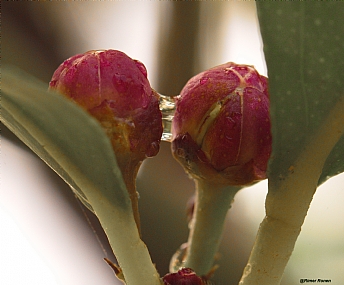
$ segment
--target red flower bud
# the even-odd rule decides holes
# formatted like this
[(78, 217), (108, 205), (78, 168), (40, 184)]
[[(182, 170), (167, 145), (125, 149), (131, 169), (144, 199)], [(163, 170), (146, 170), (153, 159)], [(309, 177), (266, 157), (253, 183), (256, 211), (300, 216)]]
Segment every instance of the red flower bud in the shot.
[(157, 93), (150, 87), (145, 66), (141, 62), (132, 59), (122, 52), (114, 50), (106, 50), (104, 51), (91, 51), (71, 57), (62, 63), (55, 72), (50, 83), (50, 89), (55, 89), (70, 98), (86, 110), (99, 121), (110, 138), (120, 167), (129, 163), (134, 164), (141, 162), (144, 158), (156, 155), (158, 151), (162, 132), (162, 117), (159, 106)]
[(162, 115), (159, 108), (159, 98), (157, 93), (150, 87), (145, 66), (141, 62), (132, 59), (122, 52), (114, 50), (105, 51), (91, 51), (71, 57), (62, 63), (55, 72), (50, 83), (50, 89), (55, 89), (77, 103), (99, 121), (111, 141), (119, 167), (131, 199), (135, 220), (140, 231), (140, 226), (138, 208), (138, 199), (135, 182), (140, 163), (147, 157), (155, 156), (158, 152), (162, 133)]
[(182, 268), (176, 273), (171, 273), (167, 274), (163, 277), (164, 285), (201, 285), (205, 284), (201, 278), (197, 276), (195, 272), (192, 269), (188, 268)]
[(193, 177), (203, 179), (212, 180), (217, 183), (231, 185), (246, 185), (266, 178), (267, 163), (271, 152), (271, 139), (269, 109), (269, 99), (267, 87), (267, 78), (258, 74), (252, 66), (240, 65), (230, 62), (200, 73), (189, 80), (181, 92), (176, 104), (176, 110), (172, 125), (172, 149), (175, 157)]

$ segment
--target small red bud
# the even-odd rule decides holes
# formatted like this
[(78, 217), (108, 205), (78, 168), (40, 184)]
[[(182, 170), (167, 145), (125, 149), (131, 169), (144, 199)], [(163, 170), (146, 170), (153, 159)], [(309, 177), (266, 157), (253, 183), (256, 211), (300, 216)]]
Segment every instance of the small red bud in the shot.
[(135, 165), (147, 157), (153, 156), (158, 153), (162, 130), (162, 117), (159, 106), (157, 93), (150, 87), (145, 66), (141, 62), (132, 59), (122, 52), (114, 50), (106, 50), (102, 51), (92, 51), (76, 55), (64, 61), (55, 72), (50, 83), (50, 89), (54, 89), (68, 97), (85, 109), (100, 122), (111, 140), (120, 167), (129, 163)]
[(188, 268), (183, 268), (178, 271), (179, 272), (166, 274), (163, 278), (164, 285), (203, 285), (205, 284), (202, 279), (198, 276), (196, 274), (192, 269)]
[(181, 92), (176, 104), (176, 110), (172, 125), (172, 149), (175, 157), (193, 177), (204, 179), (210, 179), (217, 183), (232, 185), (247, 185), (266, 178), (267, 163), (271, 152), (271, 139), (269, 109), (269, 97), (267, 87), (267, 78), (260, 75), (252, 66), (240, 65), (230, 62), (200, 73), (189, 80)]
[(145, 67), (141, 62), (132, 59), (122, 52), (114, 50), (105, 50), (103, 51), (91, 51), (71, 57), (62, 63), (55, 72), (50, 83), (50, 89), (58, 91), (78, 104), (99, 121), (110, 140), (120, 169), (131, 199), (135, 220), (140, 231), (140, 226), (138, 208), (138, 198), (135, 181), (138, 170), (142, 161), (147, 157), (155, 156), (158, 152), (163, 129), (162, 124), (162, 115), (159, 108), (159, 96), (151, 87), (147, 78), (147, 72)]

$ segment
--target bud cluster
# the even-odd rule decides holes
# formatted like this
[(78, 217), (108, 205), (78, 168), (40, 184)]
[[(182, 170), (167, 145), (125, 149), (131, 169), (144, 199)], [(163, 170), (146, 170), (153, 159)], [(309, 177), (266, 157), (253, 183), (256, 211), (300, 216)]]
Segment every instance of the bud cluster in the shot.
[[(162, 278), (164, 285), (204, 285), (208, 282), (195, 274), (206, 275), (210, 270), (222, 231), (224, 218), (235, 194), (240, 188), (266, 178), (267, 166), (271, 151), (271, 138), (267, 78), (258, 74), (252, 66), (235, 64), (230, 62), (202, 72), (190, 79), (176, 98), (167, 103), (176, 104), (174, 117), (169, 104), (169, 123), (172, 119), (172, 153), (197, 183), (197, 197), (189, 210), (193, 220), (188, 243), (188, 253), (184, 266), (175, 273), (169, 273)], [(71, 57), (62, 63), (55, 72), (50, 83), (50, 89), (58, 91), (78, 104), (99, 122), (110, 139), (114, 152), (131, 200), (135, 219), (139, 232), (140, 227), (135, 179), (141, 162), (146, 158), (157, 154), (163, 131), (162, 114), (159, 108), (159, 100), (167, 98), (156, 93), (149, 84), (146, 68), (141, 62), (132, 59), (122, 52), (113, 50), (91, 51)], [(203, 246), (210, 240), (211, 246)]]

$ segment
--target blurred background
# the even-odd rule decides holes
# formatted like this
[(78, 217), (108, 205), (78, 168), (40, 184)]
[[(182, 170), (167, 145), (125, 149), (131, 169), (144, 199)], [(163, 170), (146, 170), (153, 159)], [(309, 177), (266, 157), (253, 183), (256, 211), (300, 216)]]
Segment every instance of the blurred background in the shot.
[[(208, 68), (230, 61), (254, 65), (261, 74), (267, 75), (254, 1), (206, 1), (202, 2), (146, 1), (80, 1), (36, 2), (2, 2), (2, 32), (1, 55), (3, 64), (14, 64), (48, 84), (54, 71), (62, 61), (75, 54), (94, 49), (117, 49), (145, 63), (152, 87), (162, 94), (177, 95), (190, 77)], [(1, 158), (0, 221), (1, 228), (0, 243), (0, 284), (10, 285), (27, 284), (57, 284), (70, 285), (117, 284), (111, 269), (101, 260), (105, 257), (115, 260), (96, 218), (77, 201), (67, 185), (1, 124)], [(194, 193), (194, 183), (186, 176), (182, 168), (171, 156), (169, 143), (163, 141), (159, 155), (145, 161), (139, 173), (138, 182), (143, 238), (161, 275), (168, 273), (169, 261), (174, 252), (187, 240), (188, 232), (185, 210), (187, 201)], [(344, 210), (341, 203), (344, 199), (344, 175), (339, 175), (321, 186), (316, 193), (295, 249), (287, 268), (282, 284), (299, 284), (299, 278), (312, 278), (332, 279), (332, 284), (344, 284), (342, 269), (344, 265)], [(239, 192), (228, 215), (218, 262), (220, 266), (213, 279), (214, 283), (230, 285), (238, 283), (252, 247), (258, 227), (264, 216), (264, 200), (268, 189), (265, 181)]]

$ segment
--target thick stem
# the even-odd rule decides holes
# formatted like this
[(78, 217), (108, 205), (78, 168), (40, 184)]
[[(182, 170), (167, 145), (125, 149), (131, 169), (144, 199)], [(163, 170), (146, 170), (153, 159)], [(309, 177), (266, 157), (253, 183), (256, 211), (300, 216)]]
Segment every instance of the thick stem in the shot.
[[(310, 201), (306, 202), (303, 205), (300, 210), (300, 220), (298, 225), (289, 223), (288, 219), (280, 219), (275, 217), (274, 213), (268, 213), (261, 224), (257, 235), (256, 240), (247, 265), (245, 268), (243, 276), (239, 284), (242, 285), (276, 285), (280, 283), (284, 270), (293, 251), (296, 240), (301, 230), (301, 226), (305, 217)], [(273, 198), (267, 197), (266, 203), (268, 204), (272, 202)], [(296, 210), (292, 205), (289, 212)], [(314, 193), (314, 190), (309, 192)]]
[(203, 276), (208, 274), (213, 265), (214, 257), (217, 252), (219, 245), (227, 212), (230, 207), (233, 200), (234, 196), (240, 188), (236, 187), (221, 186), (210, 184), (200, 180), (195, 180), (196, 184), (196, 196), (195, 209), (193, 219), (191, 222), (187, 253), (184, 266), (192, 268), (198, 275)]
[(160, 277), (151, 259), (150, 255), (146, 246), (140, 237), (132, 211), (124, 211), (115, 207), (110, 203), (105, 200), (92, 204), (96, 214), (100, 221), (102, 226), (108, 237), (111, 246), (124, 276), (127, 285), (161, 285)]
[(145, 244), (141, 239), (140, 226), (140, 219), (138, 208), (138, 194), (136, 191), (136, 178), (140, 163), (132, 160), (126, 160), (127, 163), (119, 162), (124, 167), (120, 167), (124, 183), (129, 194), (130, 201), (126, 201), (127, 205), (122, 208), (115, 205), (110, 201), (106, 199), (102, 199), (102, 196), (97, 195), (97, 191), (88, 191), (89, 195), (88, 197), (97, 216), (108, 238), (111, 247), (115, 255), (125, 280), (126, 285), (161, 285), (160, 277), (152, 261), (148, 250)]
[(344, 132), (344, 97), (339, 100), (315, 135), (309, 142), (302, 153), (297, 160), (294, 165), (286, 166), (290, 173), (285, 178), (275, 177), (269, 177), (269, 191), (266, 200), (266, 216), (260, 226), (254, 246), (242, 278), (239, 285), (276, 285), (280, 284), (283, 273), (292, 252), (314, 194), (316, 190), (319, 178), (321, 174), (323, 166), (329, 154)]

